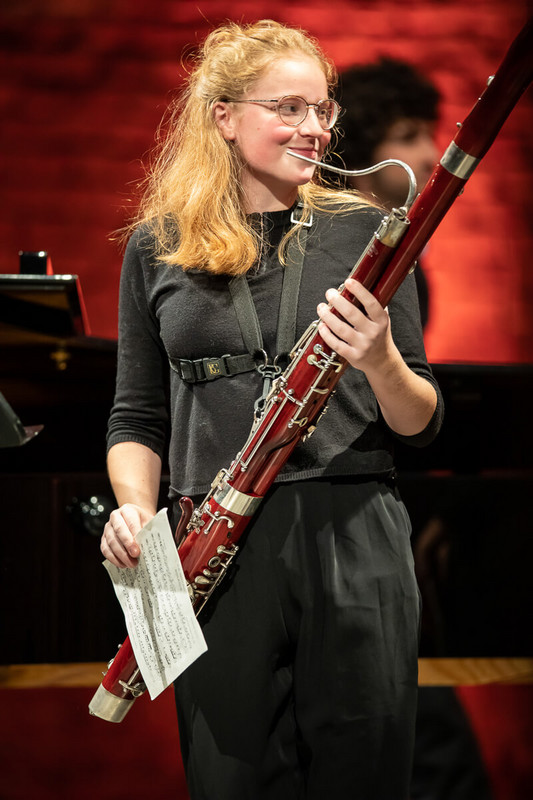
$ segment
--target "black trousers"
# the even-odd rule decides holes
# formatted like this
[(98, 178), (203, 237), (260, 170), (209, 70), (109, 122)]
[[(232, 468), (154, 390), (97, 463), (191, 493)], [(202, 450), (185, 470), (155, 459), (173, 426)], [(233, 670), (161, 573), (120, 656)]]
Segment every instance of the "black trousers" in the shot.
[(321, 800), (339, 795), (356, 800), (407, 800), (416, 714), (419, 601), (410, 547), (410, 526), (405, 507), (386, 483), (319, 480), (275, 486), (256, 515), (238, 559), (237, 569), (213, 602), (203, 626), (209, 649), (175, 683), (183, 760), (192, 800)]

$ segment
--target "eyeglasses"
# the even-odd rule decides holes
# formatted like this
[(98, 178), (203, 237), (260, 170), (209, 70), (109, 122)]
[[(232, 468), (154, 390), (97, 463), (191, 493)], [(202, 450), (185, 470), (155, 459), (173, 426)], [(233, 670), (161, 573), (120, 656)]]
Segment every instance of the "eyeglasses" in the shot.
[(318, 103), (310, 104), (303, 98), (298, 96), (284, 96), (278, 99), (264, 100), (234, 100), (230, 102), (239, 103), (252, 103), (254, 104), (271, 103), (275, 105), (275, 109), (280, 119), (284, 124), (295, 127), (303, 123), (307, 117), (309, 109), (313, 107), (319, 123), (324, 130), (330, 130), (335, 124), (338, 118), (341, 108), (335, 100), (329, 99), (320, 100)]

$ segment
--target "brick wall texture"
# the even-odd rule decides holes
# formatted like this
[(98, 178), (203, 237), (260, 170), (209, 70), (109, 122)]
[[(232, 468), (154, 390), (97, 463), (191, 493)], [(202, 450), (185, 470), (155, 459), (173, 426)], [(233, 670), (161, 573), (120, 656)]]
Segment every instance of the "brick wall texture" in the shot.
[[(245, 21), (268, 17), (306, 28), (317, 37), (341, 70), (384, 54), (407, 59), (434, 79), (444, 97), (438, 139), (442, 152), (455, 134), (457, 122), (464, 119), (528, 15), (526, 0), (308, 0), (235, 0), (231, 3), (211, 0), (2, 0), (0, 11), (0, 273), (18, 272), (18, 250), (48, 250), (56, 273), (80, 274), (93, 335), (115, 338), (121, 251), (108, 237), (131, 214), (133, 189), (142, 176), (141, 159), (154, 142), (154, 133), (170, 94), (182, 82), (181, 54), (201, 40), (210, 28), (228, 17)], [(531, 131), (533, 97), (530, 91), (514, 109), (499, 137), (431, 241), (425, 261), (431, 292), (431, 314), (426, 336), (428, 356), (434, 362), (516, 363), (533, 360), (533, 271), (530, 267), (533, 238), (529, 216), (533, 162)], [(497, 733), (478, 720), (477, 729), (495, 786), (525, 749), (510, 733), (503, 714), (498, 716), (498, 730), (505, 731), (508, 747), (492, 752)], [(497, 797), (506, 800), (519, 795), (503, 788)]]
[[(340, 69), (386, 54), (412, 61), (433, 79), (444, 96), (437, 142), (442, 152), (455, 134), (455, 123), (464, 119), (527, 17), (526, 0), (406, 0), (401, 4), (392, 0), (312, 0), (291, 2), (237, 0), (230, 5), (214, 0), (159, 0), (158, 4), (144, 0), (3, 0), (0, 16), (0, 58), (1, 158), (0, 273), (18, 272), (18, 251), (44, 249), (50, 253), (55, 272), (80, 274), (93, 335), (114, 338), (121, 251), (107, 236), (124, 223), (134, 202), (134, 185), (142, 177), (141, 158), (153, 144), (154, 133), (170, 94), (182, 82), (181, 54), (201, 40), (209, 29), (227, 17), (247, 21), (267, 17), (302, 26), (318, 38)], [(515, 108), (492, 148), (432, 239), (425, 262), (431, 291), (431, 315), (426, 337), (428, 356), (432, 361), (517, 362), (530, 361), (533, 350), (533, 272), (529, 269), (532, 233), (525, 212), (531, 197), (532, 144), (529, 136), (533, 97), (529, 91)]]

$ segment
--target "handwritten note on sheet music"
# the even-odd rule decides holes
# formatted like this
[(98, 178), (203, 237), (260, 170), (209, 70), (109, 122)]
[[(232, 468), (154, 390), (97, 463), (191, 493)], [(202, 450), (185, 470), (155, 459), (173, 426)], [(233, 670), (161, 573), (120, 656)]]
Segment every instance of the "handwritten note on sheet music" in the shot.
[(166, 509), (162, 509), (142, 530), (136, 537), (141, 550), (138, 567), (129, 569), (119, 569), (106, 560), (104, 564), (113, 582), (115, 590), (125, 616), (126, 625), (138, 665), (152, 701), (208, 648), (195, 616), (187, 590), (186, 581), (169, 525)]

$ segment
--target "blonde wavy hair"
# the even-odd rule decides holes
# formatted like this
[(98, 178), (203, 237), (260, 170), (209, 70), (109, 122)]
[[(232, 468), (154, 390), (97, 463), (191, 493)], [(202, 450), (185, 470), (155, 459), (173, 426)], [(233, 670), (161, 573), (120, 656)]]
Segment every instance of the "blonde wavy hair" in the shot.
[[(239, 176), (243, 165), (237, 148), (223, 137), (214, 120), (213, 107), (217, 101), (242, 98), (275, 60), (296, 53), (315, 59), (323, 71), (330, 90), (336, 86), (337, 76), (335, 68), (322, 52), (316, 41), (302, 30), (290, 28), (271, 20), (262, 20), (248, 25), (228, 23), (212, 31), (205, 40), (196, 59), (196, 67), (190, 75), (185, 89), (169, 106), (161, 128), (160, 143), (153, 153), (144, 184), (144, 191), (136, 218), (126, 230), (126, 236), (138, 225), (147, 225), (154, 233), (158, 259), (169, 265), (234, 275), (246, 273), (257, 262), (262, 244), (260, 233), (247, 218)], [(368, 204), (355, 193), (330, 187), (316, 174), (312, 181), (298, 188), (299, 199), (304, 205), (303, 222), (313, 209), (340, 209)], [(283, 262), (288, 239), (299, 232), (301, 225), (293, 226), (280, 244), (280, 257)]]

